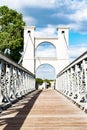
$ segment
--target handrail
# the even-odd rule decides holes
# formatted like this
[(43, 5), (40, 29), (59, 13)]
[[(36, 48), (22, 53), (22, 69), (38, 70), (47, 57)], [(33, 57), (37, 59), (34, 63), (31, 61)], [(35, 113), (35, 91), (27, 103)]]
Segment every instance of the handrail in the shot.
[(19, 65), (13, 61), (9, 59), (9, 58), (4, 55), (0, 53), (0, 108), (3, 109), (7, 108), (8, 107), (13, 103), (24, 97), (26, 95), (32, 91), (35, 90), (35, 75), (23, 67)]
[(56, 83), (56, 89), (61, 93), (67, 97), (75, 102), (80, 104), (82, 103), (86, 103), (87, 99), (87, 51), (85, 52), (75, 60), (67, 66), (59, 73), (57, 74)]
[(0, 60), (4, 60), (3, 61), (8, 63), (14, 66), (15, 67), (16, 67), (28, 73), (33, 76), (35, 76), (35, 75), (22, 66), (16, 63), (4, 55), (0, 53)]
[(57, 78), (58, 76), (59, 75), (65, 71), (70, 68), (84, 59), (87, 59), (87, 51), (85, 52), (77, 58), (67, 66), (57, 74)]

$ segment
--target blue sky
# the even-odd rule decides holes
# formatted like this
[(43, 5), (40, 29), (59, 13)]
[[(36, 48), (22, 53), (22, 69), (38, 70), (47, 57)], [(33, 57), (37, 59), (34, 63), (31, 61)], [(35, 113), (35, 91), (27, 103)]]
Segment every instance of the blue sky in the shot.
[(10, 0), (0, 0), (0, 6), (5, 5), (6, 5), (10, 8), (15, 9), (19, 12), (23, 14), (23, 19), (26, 23), (27, 25), (32, 26), (30, 25), (36, 26), (36, 35), (44, 36), (44, 35), (48, 36), (52, 36), (55, 35), (56, 37), (56, 28), (61, 25), (69, 26), (70, 27), (69, 40), (69, 53), (71, 60), (75, 59), (77, 57), (87, 50), (87, 0), (14, 0), (16, 1)]

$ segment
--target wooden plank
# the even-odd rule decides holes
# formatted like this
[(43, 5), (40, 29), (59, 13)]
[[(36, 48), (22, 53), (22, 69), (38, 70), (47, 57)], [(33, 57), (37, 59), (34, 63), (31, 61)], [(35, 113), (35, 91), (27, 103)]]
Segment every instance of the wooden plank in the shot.
[(41, 93), (38, 91), (33, 93), (32, 95), (28, 96), (24, 99), (17, 103), (13, 106), (7, 110), (2, 113), (1, 112), (0, 121), (0, 130), (4, 129), (5, 130), (87, 130), (87, 117), (86, 113), (79, 108), (69, 100), (59, 93), (54, 90), (50, 89), (45, 89), (47, 90), (43, 90)]

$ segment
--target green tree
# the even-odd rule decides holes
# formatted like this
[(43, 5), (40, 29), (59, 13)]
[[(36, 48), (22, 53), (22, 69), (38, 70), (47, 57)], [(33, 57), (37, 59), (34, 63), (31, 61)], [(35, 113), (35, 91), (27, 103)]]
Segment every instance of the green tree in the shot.
[(6, 6), (1, 6), (0, 9), (0, 51), (4, 53), (6, 49), (9, 49), (10, 51), (10, 53), (8, 54), (10, 58), (17, 62), (18, 62), (21, 56), (21, 54), (20, 54), (23, 50), (23, 27), (25, 24), (25, 23), (22, 18), (22, 14), (19, 13), (15, 10), (10, 9)]
[(36, 89), (38, 89), (38, 86), (43, 84), (43, 80), (40, 78), (36, 78)]
[(36, 78), (36, 80), (37, 84), (43, 85), (41, 84), (43, 84), (43, 80), (40, 78)]

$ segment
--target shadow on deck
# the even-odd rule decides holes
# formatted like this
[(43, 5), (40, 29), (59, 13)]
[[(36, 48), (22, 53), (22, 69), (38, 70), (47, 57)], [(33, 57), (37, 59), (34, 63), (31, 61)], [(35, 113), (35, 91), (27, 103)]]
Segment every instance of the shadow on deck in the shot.
[(5, 111), (2, 112), (0, 116), (0, 130), (20, 130), (20, 129), (24, 122), (27, 116), (30, 112), (35, 102), (39, 95), (40, 95), (41, 91), (34, 91), (34, 92), (25, 97), (24, 99), (19, 101), (19, 102), (15, 104), (10, 108)]
[(0, 118), (0, 130), (87, 130), (87, 114), (79, 108), (70, 100), (66, 98), (62, 95), (56, 91), (52, 89), (45, 89), (42, 91), (35, 91), (22, 100), (21, 100), (13, 106), (5, 111), (1, 113)]

